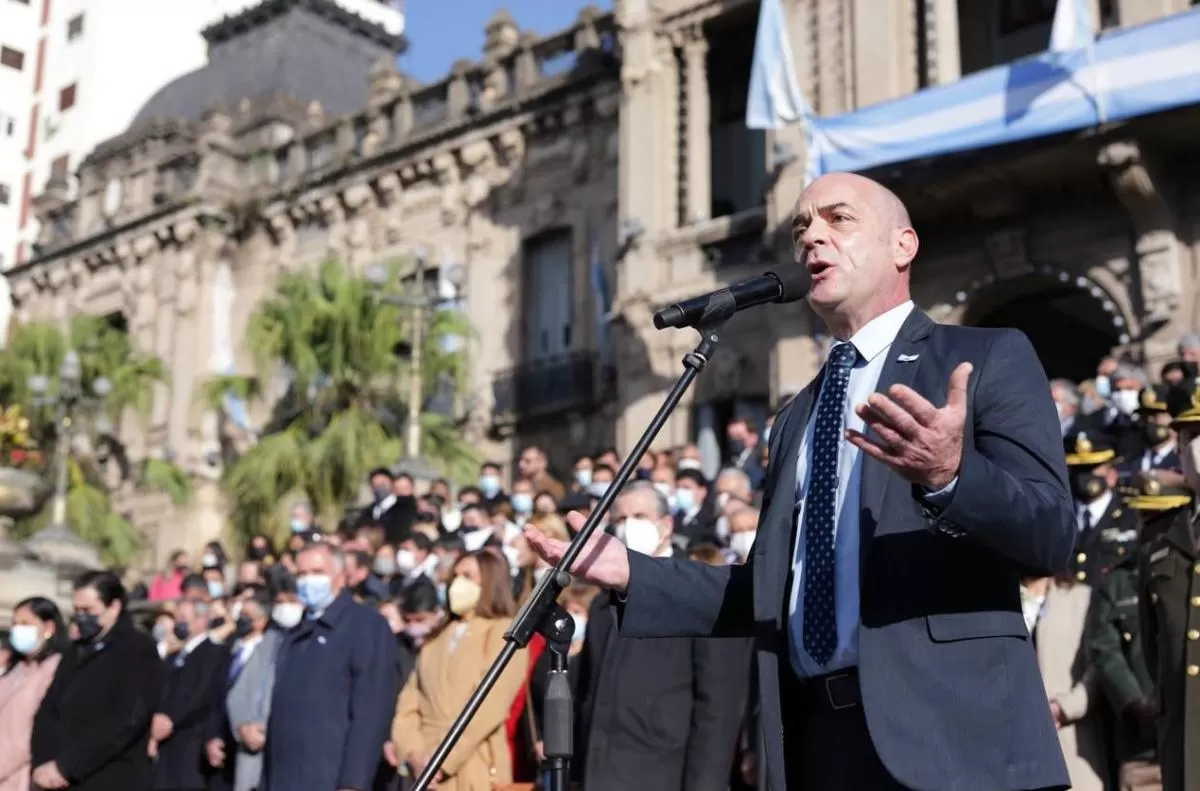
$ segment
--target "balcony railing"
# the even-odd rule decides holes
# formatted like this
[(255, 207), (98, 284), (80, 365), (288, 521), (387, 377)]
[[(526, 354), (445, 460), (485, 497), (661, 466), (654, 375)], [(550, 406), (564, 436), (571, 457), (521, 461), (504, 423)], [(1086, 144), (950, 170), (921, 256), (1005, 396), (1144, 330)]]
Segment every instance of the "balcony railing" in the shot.
[(601, 364), (595, 352), (576, 352), (528, 362), (497, 374), (493, 381), (494, 408), (492, 421), (497, 425), (514, 423), (536, 417), (544, 417), (564, 412), (590, 410), (611, 396), (613, 391), (611, 370)]

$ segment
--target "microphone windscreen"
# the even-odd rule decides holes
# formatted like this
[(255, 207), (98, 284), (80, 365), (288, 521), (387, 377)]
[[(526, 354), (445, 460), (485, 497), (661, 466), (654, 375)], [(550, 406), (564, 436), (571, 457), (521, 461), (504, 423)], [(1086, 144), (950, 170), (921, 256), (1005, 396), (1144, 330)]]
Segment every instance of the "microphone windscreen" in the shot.
[(805, 298), (811, 286), (811, 276), (806, 266), (799, 265), (781, 267), (767, 273), (777, 279), (781, 286), (781, 295), (773, 302), (782, 303), (797, 301)]

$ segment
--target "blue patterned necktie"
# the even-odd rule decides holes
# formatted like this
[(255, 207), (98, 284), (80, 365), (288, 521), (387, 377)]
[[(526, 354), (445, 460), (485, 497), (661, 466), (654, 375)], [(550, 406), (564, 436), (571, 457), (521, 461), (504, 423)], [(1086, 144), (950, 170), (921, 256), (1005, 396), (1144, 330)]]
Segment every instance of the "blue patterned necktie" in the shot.
[(816, 418), (810, 464), (809, 483), (804, 508), (805, 557), (804, 562), (803, 636), (805, 651), (822, 667), (832, 658), (837, 646), (837, 630), (835, 600), (835, 560), (834, 547), (839, 451), (842, 439), (843, 417), (850, 374), (858, 355), (852, 343), (843, 343), (833, 347), (830, 353)]

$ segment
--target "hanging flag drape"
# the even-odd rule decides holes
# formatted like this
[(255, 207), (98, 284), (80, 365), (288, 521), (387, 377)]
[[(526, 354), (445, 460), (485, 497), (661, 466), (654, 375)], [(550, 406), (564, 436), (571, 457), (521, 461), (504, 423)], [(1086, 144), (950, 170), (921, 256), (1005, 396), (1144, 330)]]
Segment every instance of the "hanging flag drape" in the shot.
[(815, 114), (802, 93), (797, 80), (785, 16), (781, 0), (763, 0), (760, 7), (751, 77), (747, 98), (746, 126), (752, 129), (778, 129), (797, 123), (802, 124), (806, 140), (806, 185), (820, 174), (819, 139), (819, 128)]
[(1103, 124), (1107, 119), (1101, 73), (1096, 67), (1095, 54), (1095, 40), (1096, 26), (1093, 21), (1091, 0), (1058, 0), (1053, 21), (1048, 51), (1053, 55), (1065, 55), (1082, 50), (1086, 53), (1087, 68), (1073, 75), (1080, 87), (1095, 104), (1098, 123)]
[(607, 363), (611, 361), (610, 321), (611, 317), (611, 297), (598, 242), (593, 235), (590, 241), (590, 276), (597, 326), (596, 348), (602, 362)]

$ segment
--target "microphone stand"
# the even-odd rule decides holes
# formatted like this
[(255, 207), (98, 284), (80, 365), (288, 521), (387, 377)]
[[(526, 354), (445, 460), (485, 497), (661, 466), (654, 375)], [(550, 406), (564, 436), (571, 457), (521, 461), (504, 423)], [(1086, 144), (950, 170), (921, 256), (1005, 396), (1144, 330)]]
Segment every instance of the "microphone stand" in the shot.
[(557, 598), (570, 583), (569, 572), (623, 487), (633, 475), (640, 460), (688, 389), (715, 353), (724, 325), (738, 308), (731, 300), (708, 311), (699, 344), (681, 360), (685, 369), (667, 395), (662, 405), (617, 472), (613, 481), (552, 572), (543, 578), (517, 614), (504, 636), (506, 643), (434, 752), (412, 791), (427, 791), (448, 756), (516, 653), (527, 646), (536, 632), (546, 639), (554, 661), (546, 702), (546, 719), (543, 749), (547, 759), (543, 767), (549, 779), (548, 791), (566, 791), (572, 749), (569, 720), (563, 724), (571, 706), (569, 686), (566, 682), (566, 655), (564, 645), (569, 645), (574, 628), (573, 620), (556, 604)]

